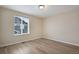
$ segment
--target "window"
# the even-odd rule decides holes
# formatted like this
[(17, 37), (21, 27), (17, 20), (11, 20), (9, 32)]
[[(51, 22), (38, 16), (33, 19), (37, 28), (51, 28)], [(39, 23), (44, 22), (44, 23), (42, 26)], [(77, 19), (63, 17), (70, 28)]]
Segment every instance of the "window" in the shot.
[(14, 19), (14, 34), (16, 35), (29, 34), (29, 19), (30, 18), (26, 17), (15, 16)]

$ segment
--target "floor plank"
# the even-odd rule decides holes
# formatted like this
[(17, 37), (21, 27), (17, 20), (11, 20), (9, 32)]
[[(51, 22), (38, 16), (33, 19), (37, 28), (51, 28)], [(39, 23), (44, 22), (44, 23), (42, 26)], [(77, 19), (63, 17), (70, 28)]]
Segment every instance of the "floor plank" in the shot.
[(3, 54), (78, 54), (79, 52), (79, 47), (68, 44), (57, 42), (52, 40), (41, 38), (42, 39), (38, 39), (26, 42), (16, 44), (4, 47), (0, 48), (0, 53)]

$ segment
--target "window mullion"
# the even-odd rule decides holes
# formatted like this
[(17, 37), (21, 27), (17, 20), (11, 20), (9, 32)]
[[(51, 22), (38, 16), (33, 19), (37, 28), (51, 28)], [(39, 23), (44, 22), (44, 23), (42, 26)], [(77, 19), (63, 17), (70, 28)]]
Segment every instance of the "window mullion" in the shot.
[(21, 21), (21, 34), (23, 34), (22, 22), (22, 18)]

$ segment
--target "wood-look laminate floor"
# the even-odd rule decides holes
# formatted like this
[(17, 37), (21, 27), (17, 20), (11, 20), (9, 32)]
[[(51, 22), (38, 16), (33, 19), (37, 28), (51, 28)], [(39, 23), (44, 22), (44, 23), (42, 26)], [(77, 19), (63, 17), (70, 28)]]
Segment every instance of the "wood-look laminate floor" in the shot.
[(78, 54), (79, 52), (79, 47), (78, 47), (71, 45), (58, 42), (51, 40), (40, 38), (42, 39), (38, 39), (26, 42), (20, 43), (19, 43), (12, 45), (0, 48), (0, 53), (5, 54)]

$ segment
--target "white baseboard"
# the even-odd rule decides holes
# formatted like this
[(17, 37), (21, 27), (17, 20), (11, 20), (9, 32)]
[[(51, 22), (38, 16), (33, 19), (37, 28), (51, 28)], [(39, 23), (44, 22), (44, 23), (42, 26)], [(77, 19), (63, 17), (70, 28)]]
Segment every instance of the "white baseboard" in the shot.
[(65, 43), (77, 46), (79, 46), (79, 44), (77, 44), (69, 42), (59, 40), (55, 40), (57, 39), (51, 36), (39, 35), (36, 36), (32, 37), (27, 40), (17, 42), (8, 44), (1, 44), (0, 47), (2, 47), (15, 44), (20, 43), (25, 41), (36, 40), (34, 39), (44, 38), (56, 41)]
[(15, 44), (27, 41), (34, 40), (41, 38), (41, 35), (36, 36), (32, 37), (27, 40), (25, 40), (13, 43), (5, 44), (1, 44), (0, 47), (3, 47)]
[(79, 46), (79, 44), (71, 42), (64, 41), (58, 40), (55, 38), (51, 36), (46, 35), (48, 36), (43, 35), (43, 39), (44, 38), (56, 41), (64, 43), (69, 44), (76, 46)]

